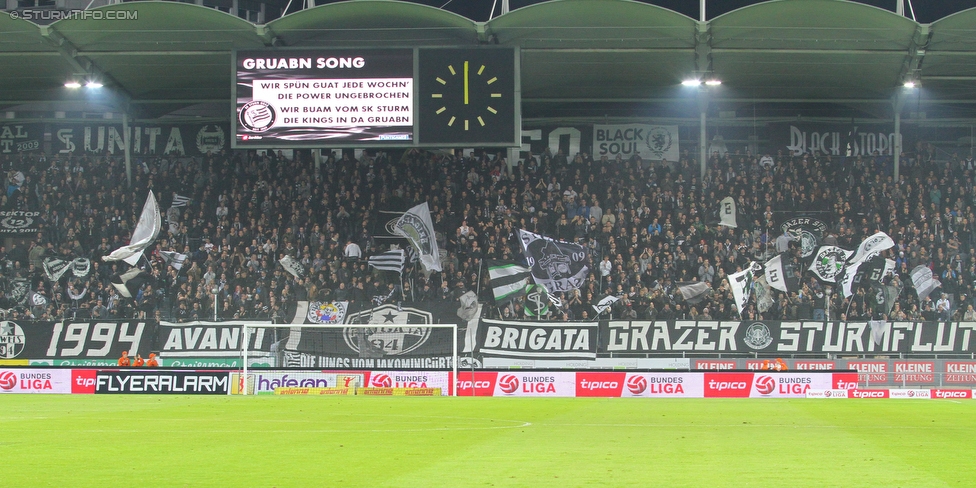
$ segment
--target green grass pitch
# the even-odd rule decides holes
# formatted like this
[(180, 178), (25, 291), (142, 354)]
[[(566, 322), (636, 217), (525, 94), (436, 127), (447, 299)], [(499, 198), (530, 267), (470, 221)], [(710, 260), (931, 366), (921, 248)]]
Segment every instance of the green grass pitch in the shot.
[(846, 400), (596, 399), (485, 398), (416, 398), (255, 396), (248, 397), (0, 395), (0, 487), (60, 486), (161, 487), (191, 486), (296, 487), (326, 486), (407, 487), (554, 486), (834, 487), (911, 487), (976, 486), (976, 401)]

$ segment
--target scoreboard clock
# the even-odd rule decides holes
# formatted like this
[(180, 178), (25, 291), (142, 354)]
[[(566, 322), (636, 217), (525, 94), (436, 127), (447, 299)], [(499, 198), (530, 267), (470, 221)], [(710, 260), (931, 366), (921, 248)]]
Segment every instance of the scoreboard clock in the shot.
[(423, 49), (419, 50), (418, 99), (419, 139), (423, 145), (442, 144), (451, 145), (462, 144), (509, 146), (518, 145), (519, 98), (515, 50), (510, 48), (475, 48), (447, 49)]

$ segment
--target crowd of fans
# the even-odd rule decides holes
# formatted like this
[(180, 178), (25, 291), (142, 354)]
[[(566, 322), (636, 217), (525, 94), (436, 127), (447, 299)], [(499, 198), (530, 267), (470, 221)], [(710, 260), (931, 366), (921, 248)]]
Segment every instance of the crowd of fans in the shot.
[[(895, 276), (887, 279), (902, 292), (890, 314), (873, 306), (866, 286), (846, 300), (834, 284), (822, 283), (804, 270), (797, 292), (775, 294), (774, 306), (760, 314), (753, 299), (740, 316), (746, 319), (805, 319), (862, 320), (885, 317), (894, 320), (945, 319), (975, 320), (976, 243), (974, 161), (958, 157), (938, 161), (923, 150), (905, 157), (896, 181), (890, 157), (787, 156), (780, 152), (765, 159), (746, 153), (712, 154), (702, 179), (699, 164), (686, 154), (676, 162), (551, 153), (533, 154), (509, 167), (502, 155), (480, 152), (469, 156), (409, 149), (401, 153), (364, 153), (357, 161), (349, 151), (314, 163), (308, 152), (295, 151), (294, 157), (238, 151), (193, 158), (150, 156), (138, 159), (129, 185), (121, 157), (105, 155), (14, 155), (1, 159), (9, 177), (0, 208), (40, 211), (39, 233), (0, 250), (7, 317), (56, 321), (65, 318), (155, 318), (172, 320), (255, 319), (290, 321), (298, 301), (348, 301), (352, 310), (380, 302), (456, 300), (464, 291), (477, 291), (488, 316), (525, 318), (521, 300), (495, 305), (483, 259), (524, 261), (517, 234), (519, 228), (586, 246), (591, 260), (589, 276), (581, 290), (557, 294), (563, 303), (541, 319), (586, 320), (597, 316), (593, 304), (608, 294), (621, 298), (607, 314), (624, 319), (738, 319), (726, 276), (775, 255), (781, 222), (796, 215), (812, 216), (828, 224), (825, 241), (850, 250), (878, 230), (888, 233), (897, 244), (884, 255), (896, 261)], [(418, 262), (408, 263), (402, 275), (367, 267), (367, 257), (402, 242), (384, 236), (392, 214), (427, 200), (442, 251), (443, 272), (426, 273)], [(131, 298), (122, 297), (109, 281), (128, 267), (122, 262), (103, 262), (101, 257), (127, 243), (150, 188), (159, 197), (164, 221), (158, 238), (139, 265), (152, 276)], [(50, 256), (91, 258), (91, 274), (80, 278), (70, 273), (53, 283), (43, 273), (43, 260)], [(942, 282), (942, 289), (920, 302), (911, 288), (910, 269), (928, 264)], [(731, 195), (738, 204), (738, 228), (716, 226), (711, 219), (720, 199)], [(698, 303), (687, 303), (677, 291), (678, 283), (706, 281), (713, 290)], [(11, 282), (22, 278), (46, 300), (19, 302), (11, 298)], [(307, 270), (300, 278), (289, 274), (277, 261), (286, 254), (296, 258)], [(189, 256), (180, 271), (161, 260), (160, 251), (176, 251)], [(187, 206), (171, 206), (174, 193), (191, 199)], [(788, 249), (799, 254), (797, 242)]]

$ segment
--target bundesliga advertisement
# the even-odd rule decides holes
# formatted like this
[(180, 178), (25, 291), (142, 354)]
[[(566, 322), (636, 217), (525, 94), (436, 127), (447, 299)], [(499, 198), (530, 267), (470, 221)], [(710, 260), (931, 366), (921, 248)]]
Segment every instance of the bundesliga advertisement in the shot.
[(309, 147), (374, 144), (412, 142), (414, 138), (414, 74), (412, 49), (317, 49), (313, 50), (237, 51), (236, 56), (236, 109), (234, 147)]

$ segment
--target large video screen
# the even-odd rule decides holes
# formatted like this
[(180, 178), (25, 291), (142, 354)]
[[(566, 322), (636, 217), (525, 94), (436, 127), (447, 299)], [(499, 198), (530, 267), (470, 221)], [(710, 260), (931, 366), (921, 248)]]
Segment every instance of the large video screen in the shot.
[(234, 140), (236, 147), (270, 148), (287, 147), (327, 147), (414, 144), (414, 51), (410, 49), (310, 49), (270, 51), (237, 51), (236, 56), (236, 116)]

